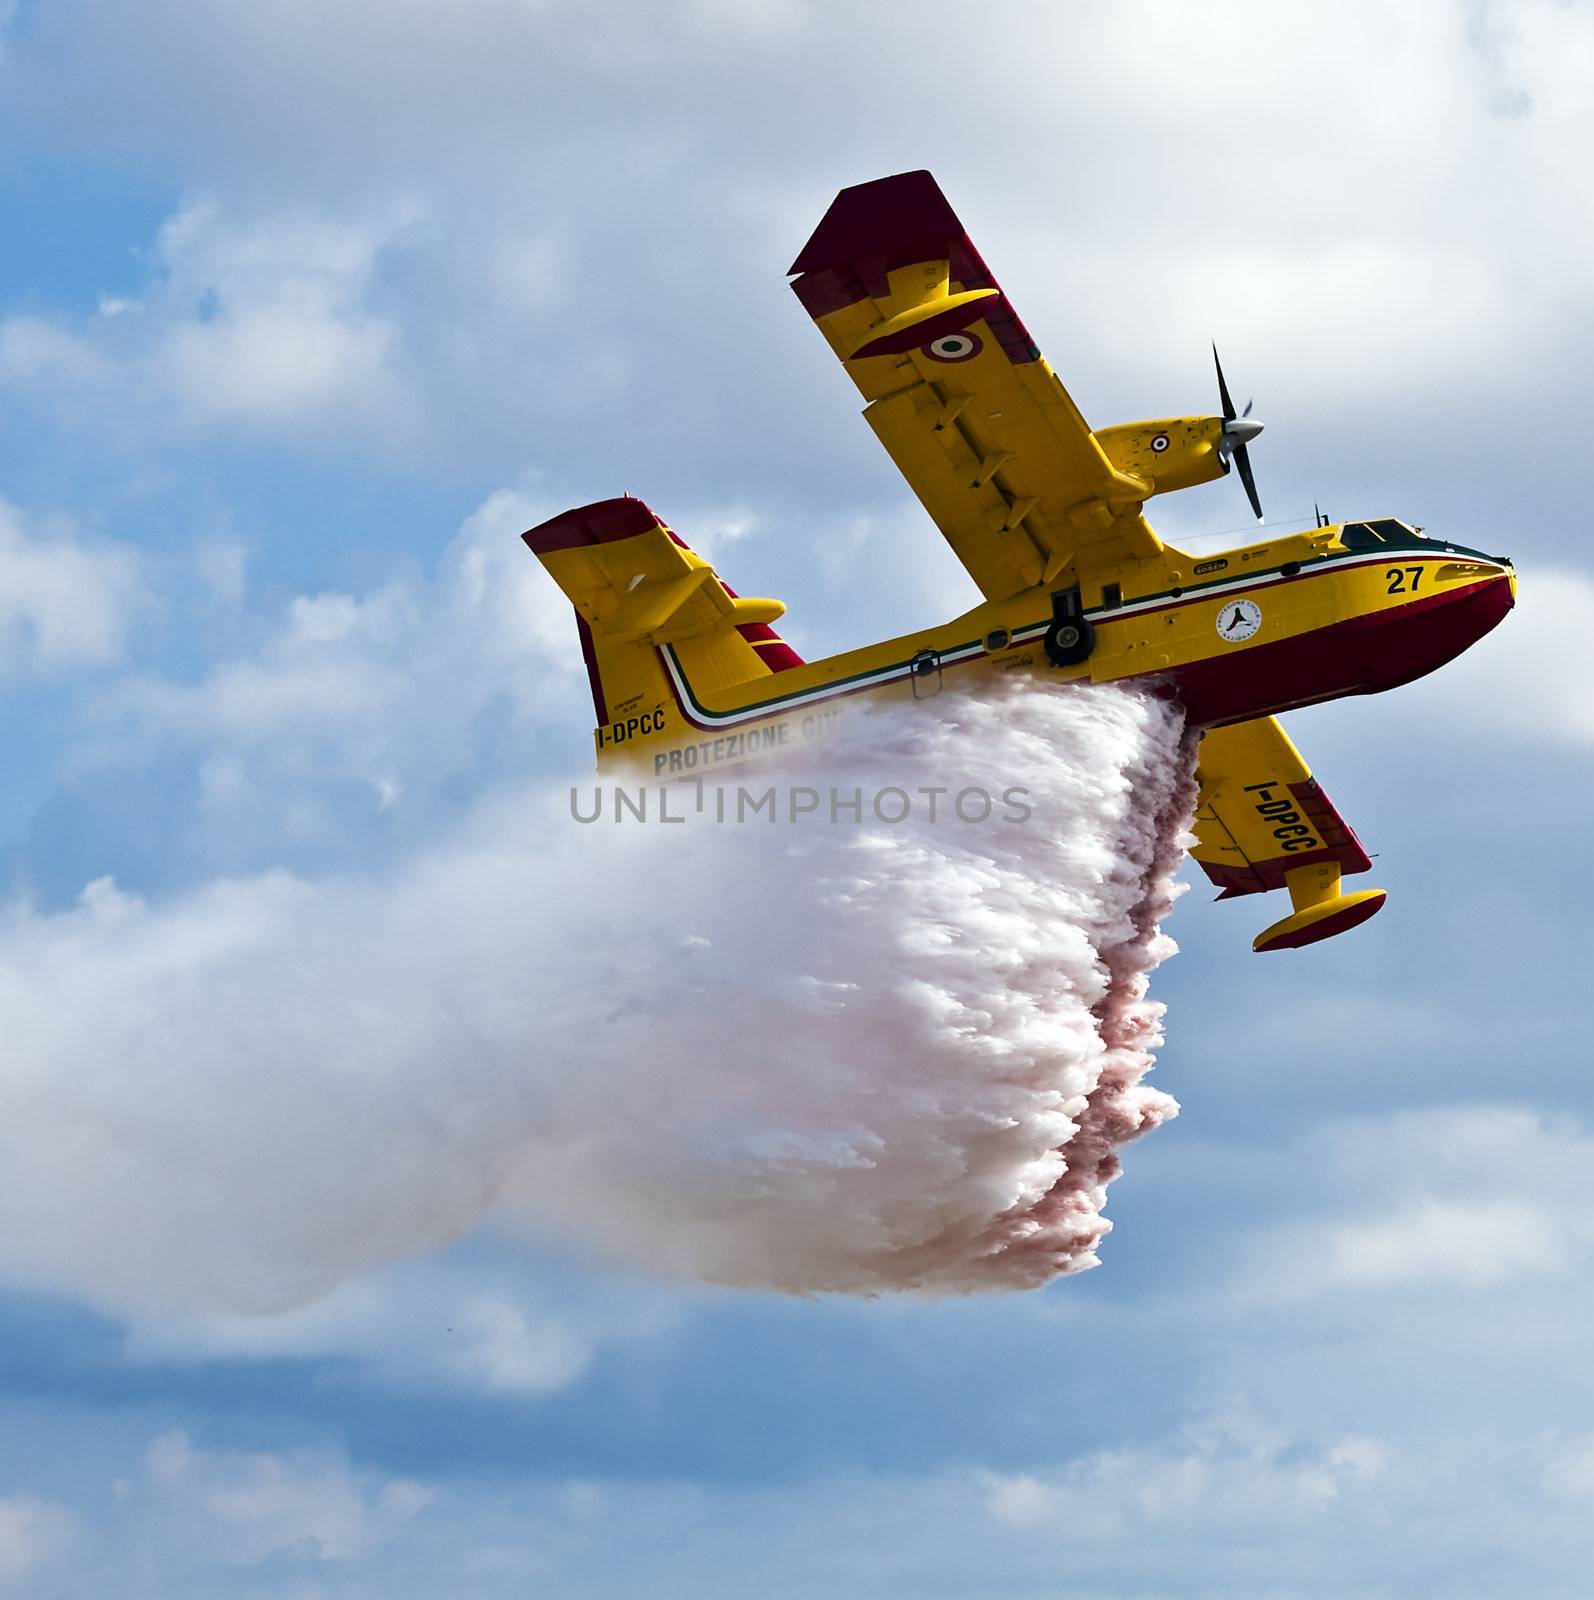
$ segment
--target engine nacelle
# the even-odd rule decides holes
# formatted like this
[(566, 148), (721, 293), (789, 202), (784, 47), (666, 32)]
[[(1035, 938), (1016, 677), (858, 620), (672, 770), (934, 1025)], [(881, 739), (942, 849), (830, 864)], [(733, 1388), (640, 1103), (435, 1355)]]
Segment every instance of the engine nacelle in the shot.
[(1185, 417), (1139, 422), (1098, 430), (1093, 435), (1115, 470), (1148, 482), (1154, 495), (1220, 479), (1229, 471), (1228, 456), (1219, 450), (1225, 425), (1223, 417)]

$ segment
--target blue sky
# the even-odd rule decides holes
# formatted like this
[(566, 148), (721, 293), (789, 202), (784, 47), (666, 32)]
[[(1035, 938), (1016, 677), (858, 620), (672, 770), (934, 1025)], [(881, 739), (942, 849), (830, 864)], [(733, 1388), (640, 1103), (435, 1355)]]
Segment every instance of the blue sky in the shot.
[[(1594, 771), (1594, 569), (1582, 540), (1594, 267), (1581, 218), (1594, 12), (1587, 4), (1070, 8), (1021, 3), (986, 21), (939, 1), (900, 12), (781, 0), (599, 5), (40, 0), (0, 11), (0, 698), (6, 726), (0, 828), (8, 1032), (0, 1217), (0, 1593), (195, 1596), (987, 1595), (996, 1600), (1585, 1594), (1594, 1488), (1594, 1393), (1584, 1337), (1594, 1299), (1594, 1104), (1588, 1084), (1586, 797)], [(154, 928), (175, 987), (233, 935), (302, 903), (387, 906), (368, 885), (525, 825), (503, 800), (587, 760), (589, 715), (565, 610), (514, 536), (545, 514), (624, 490), (646, 497), (740, 589), (788, 602), (787, 637), (811, 656), (962, 610), (973, 592), (858, 418), (856, 401), (782, 275), (837, 187), (920, 165), (932, 168), (1088, 418), (1099, 424), (1210, 407), (1209, 340), (1269, 428), (1252, 452), (1269, 517), (1396, 515), (1518, 562), (1522, 602), (1503, 628), (1445, 673), (1387, 696), (1298, 714), (1291, 731), (1372, 850), (1390, 905), (1358, 933), (1296, 957), (1251, 958), (1256, 909), (1187, 894), (1168, 926), (1183, 948), (1153, 979), (1169, 1015), (1156, 1080), (1184, 1110), (1128, 1156), (1099, 1270), (1033, 1292), (958, 1300), (791, 1298), (652, 1277), (577, 1239), (482, 1215), (477, 1172), (412, 1185), (402, 1118), (356, 1157), (394, 1164), (388, 1191), (359, 1186), (303, 1107), (358, 1105), (381, 1051), (349, 1064), (310, 1031), (280, 1090), (245, 1075), (247, 1022), (285, 1004), (269, 984), (216, 995), (204, 1048), (41, 1075), (29, 1054), (60, 1019), (93, 1041), (151, 955), (138, 939), (100, 960), (96, 929)], [(1215, 539), (1246, 521), (1237, 486), (1222, 482), (1152, 508), (1171, 537)], [(91, 1137), (88, 1086), (158, 1151), (131, 1206), (113, 1178), (126, 1151)], [(415, 1127), (454, 1126), (447, 1076), (414, 1106)], [(203, 1161), (230, 1095), (253, 1109)]]

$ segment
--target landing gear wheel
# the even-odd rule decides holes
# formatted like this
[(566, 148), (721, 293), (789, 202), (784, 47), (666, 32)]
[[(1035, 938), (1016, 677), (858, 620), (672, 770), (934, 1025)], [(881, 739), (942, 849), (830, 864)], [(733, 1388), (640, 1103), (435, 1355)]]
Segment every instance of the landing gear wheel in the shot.
[(1052, 593), (1052, 619), (1043, 637), (1043, 647), (1050, 662), (1057, 667), (1068, 667), (1084, 662), (1093, 651), (1096, 631), (1085, 615), (1078, 584)]
[(1044, 635), (1043, 643), (1046, 654), (1053, 664), (1060, 667), (1076, 665), (1086, 660), (1093, 651), (1096, 631), (1090, 621), (1082, 616), (1064, 615), (1054, 619)]

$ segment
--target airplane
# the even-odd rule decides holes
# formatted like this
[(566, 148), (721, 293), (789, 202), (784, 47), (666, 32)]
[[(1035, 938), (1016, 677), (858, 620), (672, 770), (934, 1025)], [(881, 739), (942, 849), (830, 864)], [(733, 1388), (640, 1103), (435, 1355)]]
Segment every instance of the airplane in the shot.
[(1260, 524), (1262, 512), (1247, 449), (1263, 425), (1235, 407), (1217, 362), (1221, 415), (1160, 418), (1092, 430), (1033, 341), (928, 171), (911, 171), (841, 190), (790, 269), (794, 291), (868, 404), (863, 414), (985, 598), (954, 621), (808, 663), (773, 629), (783, 604), (739, 595), (643, 503), (626, 495), (564, 512), (521, 536), (572, 602), (596, 710), (599, 768), (639, 768), (664, 780), (703, 773), (824, 734), (852, 696), (911, 702), (991, 671), (1021, 671), (1049, 684), (1148, 681), (1175, 695), (1200, 736), (1194, 858), (1227, 898), (1286, 889), (1292, 910), (1255, 937), (1255, 951), (1299, 948), (1359, 926), (1384, 905), (1383, 889), (1344, 892), (1341, 878), (1371, 870), (1371, 860), (1277, 720), (1279, 712), (1402, 685), (1447, 663), (1498, 624), (1515, 603), (1516, 575), (1510, 560), (1432, 538), (1392, 517), (1316, 527), (1201, 556), (1168, 545), (1144, 519), (1150, 498), (1237, 473)]

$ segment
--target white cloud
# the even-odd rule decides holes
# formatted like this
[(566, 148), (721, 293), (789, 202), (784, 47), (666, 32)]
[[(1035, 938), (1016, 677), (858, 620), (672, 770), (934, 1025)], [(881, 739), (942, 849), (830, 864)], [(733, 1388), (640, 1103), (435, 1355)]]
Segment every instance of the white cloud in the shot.
[(1558, 1278), (1588, 1268), (1594, 1240), (1587, 1218), (1594, 1201), (1594, 1135), (1574, 1120), (1547, 1118), (1521, 1107), (1437, 1106), (1380, 1119), (1336, 1122), (1312, 1139), (1296, 1159), (1322, 1171), (1337, 1196), (1331, 1209), (1259, 1227), (1246, 1247), (1239, 1285), (1246, 1302), (1302, 1296), (1370, 1296), (1383, 1293), (1477, 1292), (1536, 1278)]
[(1448, 719), (1470, 728), (1484, 727), (1509, 743), (1594, 745), (1594, 632), (1594, 579), (1575, 567), (1529, 564), (1520, 576), (1518, 606), (1495, 633), (1424, 686), (1423, 699)]
[(370, 304), (378, 256), (399, 246), (419, 220), (413, 208), (400, 205), (372, 217), (344, 221), (296, 206), (237, 220), (211, 199), (189, 201), (163, 225), (153, 247), (149, 281), (139, 299), (102, 294), (97, 314), (77, 324), (20, 314), (0, 322), (0, 382), (47, 399), (75, 417), (96, 416), (114, 431), (140, 436), (161, 427), (181, 433), (218, 427), (252, 428), (312, 441), (334, 435), (393, 438), (408, 434), (414, 420), (396, 325)]
[(458, 1311), (454, 1328), (463, 1336), (450, 1364), (469, 1381), (476, 1382), (492, 1393), (535, 1394), (562, 1388), (578, 1377), (587, 1364), (588, 1351), (557, 1323), (529, 1317), (523, 1308), (502, 1296), (479, 1295)]
[(222, 607), (233, 609), (241, 605), (245, 597), (248, 561), (248, 549), (239, 539), (217, 534), (204, 538), (195, 550), (194, 560), (196, 573), (213, 600)]
[(725, 30), (756, 38), (765, 37), (781, 41), (816, 20), (812, 7), (803, 0), (690, 0), (685, 12), (692, 22), (712, 34)]
[(143, 596), (140, 565), (130, 548), (104, 540), (86, 541), (68, 526), (29, 525), (15, 509), (0, 501), (0, 683), (8, 678), (42, 676), (77, 668), (110, 665), (122, 655), (131, 619)]
[(1587, 1436), (1554, 1449), (1544, 1471), (1545, 1487), (1554, 1495), (1579, 1502), (1594, 1502), (1594, 1436)]
[(87, 395), (113, 381), (114, 369), (89, 339), (37, 316), (18, 314), (0, 321), (0, 380), (14, 384), (33, 385)]
[[(928, 617), (952, 618), (971, 608), (981, 598), (968, 574), (922, 509), (915, 504), (880, 513), (869, 512), (828, 519), (810, 554), (813, 575), (820, 590), (778, 625), (809, 659), (922, 628)], [(735, 564), (724, 575), (738, 587)], [(769, 530), (778, 539), (782, 530)]]
[(1307, 1447), (1242, 1420), (1238, 1425), (1207, 1424), (1182, 1441), (1166, 1441), (1147, 1447), (1101, 1451), (1046, 1473), (987, 1474), (983, 1487), (984, 1508), (995, 1521), (1018, 1531), (1070, 1532), (1073, 1537), (1095, 1544), (1116, 1543), (1149, 1525), (1165, 1538), (1175, 1530), (1262, 1528), (1310, 1521), (1342, 1497), (1384, 1477), (1391, 1455), (1380, 1441), (1355, 1434)]
[(460, 1590), (491, 1598), (550, 1592), (597, 1599), (634, 1593), (639, 1570), (656, 1592), (718, 1596), (745, 1591), (748, 1571), (775, 1600), (842, 1592), (957, 1600), (972, 1594), (1088, 1596), (1096, 1600), (1190, 1594), (1325, 1600), (1348, 1594), (1394, 1600), (1442, 1581), (1445, 1594), (1475, 1600), (1499, 1593), (1503, 1572), (1513, 1593), (1576, 1596), (1587, 1569), (1587, 1436), (1522, 1439), (1504, 1431), (1460, 1429), (1402, 1445), (1343, 1428), (1315, 1433), (1278, 1429), (1242, 1410), (1183, 1429), (1156, 1431), (1131, 1447), (1047, 1455), (1018, 1471), (914, 1468), (899, 1473), (731, 1474), (659, 1481), (641, 1469), (583, 1478), (496, 1463), (494, 1472), (453, 1475), (444, 1488), (349, 1463), (339, 1451), (313, 1446), (250, 1450), (206, 1445), (176, 1429), (149, 1441), (142, 1466), (121, 1481), (109, 1527), (78, 1540), (58, 1578), (61, 1592), (191, 1600), (222, 1594), (379, 1594), (409, 1600)]
[(1475, 1286), (1491, 1286), (1522, 1275), (1559, 1270), (1566, 1262), (1551, 1218), (1533, 1205), (1505, 1200), (1476, 1203), (1448, 1203), (1425, 1199), (1392, 1217), (1332, 1227), (1324, 1233), (1318, 1278), (1324, 1287), (1382, 1285), (1440, 1280)]
[(759, 522), (757, 514), (744, 504), (691, 515), (682, 530), (693, 548), (707, 559), (719, 563), (724, 559), (727, 548), (742, 541), (757, 530)]
[(362, 1380), (380, 1388), (442, 1396), (483, 1395), (531, 1399), (570, 1388), (585, 1375), (597, 1350), (651, 1337), (672, 1324), (675, 1298), (667, 1291), (627, 1282), (622, 1294), (563, 1270), (555, 1283), (540, 1282), (536, 1270), (517, 1252), (514, 1258), (481, 1261), (423, 1260), (365, 1272), (310, 1304), (269, 1316), (163, 1306), (134, 1314), (126, 1349), (137, 1362), (208, 1361), (244, 1358), (334, 1358), (356, 1364)]
[(363, 1560), (402, 1523), (423, 1512), (434, 1497), (430, 1489), (409, 1479), (368, 1480), (356, 1474), (340, 1456), (309, 1448), (290, 1452), (247, 1452), (206, 1449), (195, 1445), (186, 1433), (175, 1429), (152, 1439), (145, 1454), (142, 1492), (156, 1517), (186, 1521), (218, 1560), (251, 1566), (277, 1554), (308, 1556), (322, 1562), (344, 1563)]
[[(1489, 34), (1474, 8), (1433, 0), (1391, 12), (1367, 0), (1219, 20), (1170, 4), (1134, 4), (1080, 17), (1037, 3), (1010, 8), (1002, 29), (944, 48), (963, 18), (948, 0), (880, 18), (872, 52), (838, 56), (823, 8), (746, 0), (670, 8), (528, 6), (500, 0), (452, 8), (289, 5), (265, 27), (243, 7), (163, 0), (134, 28), (121, 8), (100, 1), (38, 19), (17, 91), (40, 122), (83, 100), (50, 87), (93, 82), (98, 92), (71, 132), (162, 161), (215, 201), (190, 205), (162, 233), (145, 353), (186, 416), (348, 436), (361, 450), (402, 423), (406, 445), (460, 463), (531, 451), (545, 464), (670, 469), (701, 454), (718, 474), (766, 458), (790, 475), (828, 455), (798, 399), (844, 406), (847, 391), (781, 286), (781, 271), (836, 186), (915, 164), (935, 166), (1088, 415), (1100, 422), (1212, 403), (1201, 350), (1212, 334), (1327, 460), (1370, 432), (1442, 438), (1480, 390), (1533, 398), (1537, 415), (1576, 414), (1575, 363), (1552, 361), (1594, 325), (1588, 249), (1564, 215), (1590, 119), (1567, 74), (1589, 31), (1577, 8), (1527, 0)], [(1011, 94), (1014, 60), (1049, 61), (1048, 95)], [(56, 352), (63, 368), (117, 347), (99, 327)], [(1210, 182), (1171, 182), (1184, 151), (1200, 150)], [(923, 117), (928, 102), (982, 107), (975, 120)], [(1499, 116), (1501, 81), (1527, 100), (1524, 115)], [(1513, 444), (1514, 476), (1532, 481), (1531, 440)], [(825, 83), (827, 117), (812, 117), (811, 84)], [(192, 289), (215, 293), (215, 315), (198, 315)], [(416, 199), (370, 213), (372, 193)], [(1300, 115), (1299, 84), (1310, 81), (1314, 114)], [(1080, 217), (1111, 219), (1081, 243)], [(187, 86), (208, 84), (202, 119)]]
[[(518, 535), (563, 506), (505, 488), (492, 494), (464, 521), (429, 579), (396, 578), (362, 593), (325, 592), (295, 595), (267, 622), (246, 612), (228, 632), (221, 653), (195, 681), (132, 672), (106, 686), (93, 704), (78, 770), (107, 773), (159, 759), (193, 760), (198, 772), (199, 810), (187, 823), (195, 856), (228, 864), (293, 861), (298, 847), (327, 847), (364, 833), (377, 813), (400, 825), (420, 825), (464, 785), (475, 793), (507, 771), (525, 771), (549, 744), (580, 764), (588, 759), (592, 706), (572, 609)], [(758, 519), (743, 507), (686, 507), (683, 525), (697, 545), (716, 550), (754, 536)], [(242, 549), (230, 540), (201, 547), (200, 572), (220, 603), (237, 609), (246, 600)]]
[(567, 241), (533, 233), (507, 232), (493, 239), (486, 260), (485, 286), (491, 291), (500, 309), (510, 316), (542, 317), (558, 308), (567, 306), (579, 291), (579, 279), (573, 252)]
[(162, 229), (157, 249), (164, 271), (162, 295), (170, 314), (151, 356), (158, 377), (190, 421), (301, 422), (352, 410), (393, 418), (402, 410), (402, 397), (390, 364), (397, 330), (365, 305), (376, 253), (411, 222), (404, 214), (362, 226), (306, 214), (280, 214), (239, 225), (222, 216), (214, 202), (196, 202), (179, 211)]
[(76, 1516), (66, 1507), (27, 1492), (0, 1497), (0, 1585), (16, 1584), (61, 1557), (74, 1542), (78, 1525)]
[[(105, 690), (91, 722), (98, 732), (83, 760), (86, 767), (141, 763), (158, 754), (187, 754), (200, 768), (202, 834), (238, 847), (291, 850), (296, 840), (334, 839), (345, 828), (363, 828), (377, 810), (421, 812), (464, 772), (490, 776), (521, 764), (535, 728), (556, 730), (571, 751), (585, 752), (591, 709), (576, 631), (568, 604), (517, 536), (553, 509), (514, 492), (500, 490), (465, 521), (430, 581), (393, 580), (363, 594), (323, 593), (294, 596), (266, 628), (242, 626), (242, 646), (221, 656), (195, 683), (132, 674)], [(230, 558), (214, 574), (223, 588), (242, 581), (241, 568)], [(351, 814), (346, 784), (365, 786), (369, 808)], [(509, 746), (481, 748), (489, 717)]]

